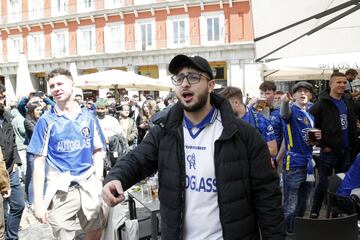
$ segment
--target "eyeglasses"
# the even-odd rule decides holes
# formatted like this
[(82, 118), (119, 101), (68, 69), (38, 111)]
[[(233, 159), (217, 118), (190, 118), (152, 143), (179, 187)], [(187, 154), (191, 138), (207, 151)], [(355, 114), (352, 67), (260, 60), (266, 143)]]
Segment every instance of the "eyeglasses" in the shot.
[(172, 83), (176, 86), (178, 86), (182, 84), (185, 78), (186, 78), (189, 84), (196, 84), (200, 82), (201, 77), (204, 77), (209, 80), (211, 79), (205, 75), (200, 73), (190, 72), (186, 74), (181, 73), (173, 76), (171, 77), (172, 81)]

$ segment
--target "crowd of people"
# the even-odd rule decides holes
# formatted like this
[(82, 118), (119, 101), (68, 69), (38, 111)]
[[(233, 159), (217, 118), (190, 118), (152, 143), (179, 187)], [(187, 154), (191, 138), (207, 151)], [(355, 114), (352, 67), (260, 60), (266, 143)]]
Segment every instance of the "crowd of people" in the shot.
[[(67, 171), (66, 163), (71, 163), (69, 156), (64, 154), (78, 147), (70, 144), (78, 144), (77, 142), (61, 140), (62, 145), (57, 145), (58, 154), (64, 155), (63, 163), (59, 165), (45, 164), (45, 175), (40, 180), (42, 184), (33, 177), (40, 175), (35, 169), (35, 159), (41, 155), (39, 151), (49, 148), (49, 142), (43, 143), (48, 140), (44, 138), (45, 134), (43, 131), (39, 136), (39, 130), (33, 133), (38, 120), (47, 116), (49, 121), (66, 121), (60, 116), (64, 106), (57, 106), (62, 101), (56, 98), (57, 91), (66, 91), (67, 97), (72, 97), (66, 101), (75, 103), (80, 107), (70, 111), (89, 113), (94, 117), (90, 119), (77, 119), (73, 117), (77, 113), (64, 114), (71, 126), (72, 121), (80, 122), (85, 121), (92, 122), (95, 118), (98, 127), (101, 131), (101, 140), (104, 144), (104, 150), (100, 159), (104, 159), (103, 176), (113, 166), (115, 162), (140, 143), (148, 130), (151, 117), (157, 112), (165, 108), (167, 104), (172, 104), (176, 99), (170, 94), (164, 101), (160, 98), (155, 101), (151, 96), (135, 95), (131, 98), (123, 97), (117, 104), (113, 95), (110, 91), (105, 98), (98, 98), (95, 102), (92, 97), (84, 101), (82, 95), (73, 95), (73, 88), (71, 84), (66, 90), (56, 88), (53, 92), (49, 81), (51, 98), (41, 91), (32, 92), (16, 101), (9, 102), (9, 110), (5, 108), (6, 88), (0, 84), (1, 125), (0, 143), (2, 151), (0, 151), (1, 165), (1, 203), (0, 239), (17, 239), (23, 210), (29, 211), (31, 214), (35, 214), (35, 199), (36, 192), (40, 192), (39, 196), (46, 195), (45, 190), (50, 181), (55, 169), (61, 172)], [(66, 124), (57, 133), (65, 139), (77, 137), (69, 134), (70, 126)], [(71, 74), (63, 68), (52, 73), (55, 76), (59, 75), (71, 79)], [(71, 155), (76, 163), (80, 157), (89, 155)], [(60, 239), (71, 239), (67, 236), (61, 237), (55, 232), (53, 234)], [(30, 145), (34, 133), (35, 136), (35, 144)], [(81, 166), (70, 164), (71, 168), (77, 168)], [(59, 156), (54, 156), (57, 163)], [(75, 133), (80, 129), (74, 129)], [(55, 116), (60, 118), (55, 120)], [(48, 157), (51, 153), (46, 153)]]
[[(345, 73), (334, 72), (329, 80), (329, 87), (314, 100), (315, 91), (313, 85), (304, 81), (296, 82), (288, 92), (277, 91), (275, 82), (265, 81), (260, 84), (258, 97), (244, 96), (241, 89), (229, 86), (216, 91), (213, 72), (207, 60), (198, 56), (191, 57), (180, 54), (174, 57), (168, 66), (176, 92), (165, 99), (141, 95), (116, 99), (111, 91), (103, 98), (83, 100), (82, 95), (74, 95), (74, 84), (70, 72), (64, 69), (56, 69), (49, 73), (48, 82), (51, 99), (41, 91), (34, 92), (16, 102), (10, 102), (10, 112), (5, 107), (6, 88), (0, 83), (0, 239), (18, 239), (21, 217), (24, 210), (31, 212), (41, 223), (50, 223), (55, 239), (72, 239), (76, 236), (73, 226), (77, 217), (87, 239), (100, 239), (102, 231), (106, 226), (109, 208), (125, 200), (125, 191), (141, 180), (158, 173), (162, 239), (261, 239), (281, 239), (293, 234), (295, 217), (304, 217), (307, 208), (311, 218), (319, 218), (328, 182), (328, 177), (334, 173), (348, 173), (338, 191), (339, 195), (347, 197), (352, 202), (360, 200), (360, 165), (358, 132), (360, 115), (359, 92), (351, 84), (357, 78), (357, 70), (351, 69)], [(314, 147), (321, 148), (318, 162), (313, 159)], [(313, 190), (314, 196), (311, 202), (309, 196)]]

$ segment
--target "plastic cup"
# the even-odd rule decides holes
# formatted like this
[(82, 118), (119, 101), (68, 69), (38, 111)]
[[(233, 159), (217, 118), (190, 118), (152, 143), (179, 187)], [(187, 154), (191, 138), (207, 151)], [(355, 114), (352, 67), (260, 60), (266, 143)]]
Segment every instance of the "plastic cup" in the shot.
[(151, 191), (151, 189), (149, 185), (148, 184), (144, 184), (141, 186), (142, 200), (146, 202), (147, 202), (152, 200)]

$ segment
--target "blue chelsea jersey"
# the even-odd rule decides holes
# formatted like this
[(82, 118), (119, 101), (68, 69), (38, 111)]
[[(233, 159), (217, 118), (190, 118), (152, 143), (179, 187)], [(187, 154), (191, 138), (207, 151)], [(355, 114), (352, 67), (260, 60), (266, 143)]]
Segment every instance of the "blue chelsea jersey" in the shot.
[(276, 139), (273, 127), (270, 122), (270, 121), (266, 119), (263, 115), (256, 112), (251, 109), (247, 108), (246, 107), (246, 112), (242, 119), (257, 129), (266, 143)]
[(274, 108), (270, 113), (270, 119), (269, 117), (270, 122), (273, 127), (278, 148), (279, 150), (283, 139), (283, 130), (282, 121), (280, 116), (280, 112), (279, 108)]
[(45, 156), (48, 164), (60, 172), (70, 172), (71, 175), (80, 175), (91, 167), (93, 163), (92, 157), (94, 149), (102, 148), (101, 141), (94, 141), (94, 135), (98, 140), (101, 133), (95, 131), (101, 131), (96, 127), (94, 114), (87, 110), (81, 110), (75, 119), (70, 119), (63, 115), (58, 115), (53, 107), (52, 109), (41, 116), (36, 125), (29, 145), (27, 151), (37, 155)]
[(313, 116), (308, 112), (303, 110), (294, 104), (291, 107), (291, 116), (287, 121), (283, 120), (283, 129), (286, 147), (286, 153), (284, 157), (283, 165), (283, 169), (288, 170), (296, 168), (303, 168), (307, 166), (308, 161), (312, 159), (312, 145), (307, 144), (308, 140), (308, 130), (312, 128), (314, 120)]
[(341, 148), (343, 149), (348, 148), (350, 144), (349, 139), (349, 134), (348, 119), (347, 121), (348, 116), (348, 112), (347, 107), (343, 99), (342, 98), (338, 100), (331, 97), (332, 102), (336, 105), (337, 109), (338, 109), (341, 126)]

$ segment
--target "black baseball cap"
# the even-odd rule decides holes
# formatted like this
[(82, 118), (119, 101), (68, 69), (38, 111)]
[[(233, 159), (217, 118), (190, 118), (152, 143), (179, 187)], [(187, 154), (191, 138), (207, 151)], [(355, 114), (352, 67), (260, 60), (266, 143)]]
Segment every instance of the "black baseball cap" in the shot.
[(312, 94), (313, 90), (313, 86), (309, 83), (304, 81), (303, 81), (296, 83), (292, 88), (292, 93), (295, 93), (299, 88), (303, 88), (308, 89)]
[(199, 56), (189, 56), (191, 57), (181, 54), (179, 54), (172, 59), (169, 65), (169, 72), (175, 75), (176, 74), (183, 68), (189, 66), (187, 67), (192, 67), (199, 71), (207, 73), (209, 75), (210, 79), (213, 79), (213, 72), (207, 60)]
[(34, 94), (35, 97), (42, 97), (46, 94), (43, 92), (38, 90), (38, 92), (37, 90)]

